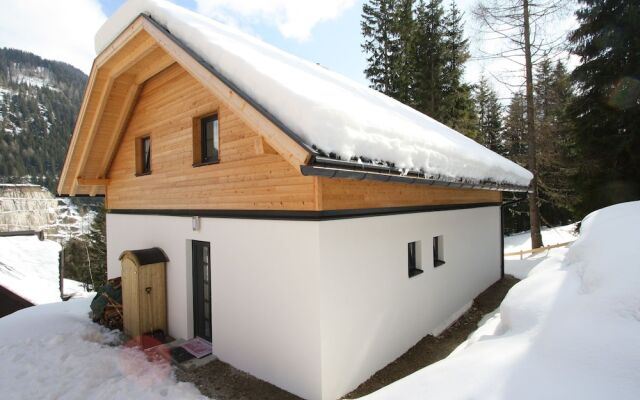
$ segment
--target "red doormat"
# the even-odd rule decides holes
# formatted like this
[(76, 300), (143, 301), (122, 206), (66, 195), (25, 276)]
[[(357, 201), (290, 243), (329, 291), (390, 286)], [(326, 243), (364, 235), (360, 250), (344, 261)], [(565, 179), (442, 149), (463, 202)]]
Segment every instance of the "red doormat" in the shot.
[(212, 353), (212, 343), (209, 342), (199, 337), (196, 337), (184, 343), (180, 346), (197, 358), (201, 358), (208, 355)]

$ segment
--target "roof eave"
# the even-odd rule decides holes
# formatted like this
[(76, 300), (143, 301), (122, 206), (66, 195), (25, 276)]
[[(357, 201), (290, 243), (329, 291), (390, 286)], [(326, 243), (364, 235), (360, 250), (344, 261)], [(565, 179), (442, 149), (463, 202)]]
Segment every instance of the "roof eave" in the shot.
[(333, 159), (324, 157), (314, 157), (309, 164), (301, 166), (301, 173), (306, 176), (312, 176), (358, 180), (370, 180), (382, 182), (390, 182), (410, 184), (418, 184), (463, 189), (475, 189), (514, 192), (530, 192), (529, 186), (525, 186), (487, 181), (480, 182), (466, 179), (450, 180), (439, 178), (430, 178), (418, 172), (408, 172), (395, 167), (385, 166)]

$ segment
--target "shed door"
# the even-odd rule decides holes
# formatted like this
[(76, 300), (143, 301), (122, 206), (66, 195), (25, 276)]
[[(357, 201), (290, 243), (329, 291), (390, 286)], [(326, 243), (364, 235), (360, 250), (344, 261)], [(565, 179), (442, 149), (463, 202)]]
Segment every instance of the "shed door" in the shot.
[(193, 279), (193, 292), (194, 296), (193, 300), (194, 320), (194, 335), (212, 342), (212, 337), (211, 330), (212, 326), (211, 319), (211, 287), (210, 242), (192, 241)]

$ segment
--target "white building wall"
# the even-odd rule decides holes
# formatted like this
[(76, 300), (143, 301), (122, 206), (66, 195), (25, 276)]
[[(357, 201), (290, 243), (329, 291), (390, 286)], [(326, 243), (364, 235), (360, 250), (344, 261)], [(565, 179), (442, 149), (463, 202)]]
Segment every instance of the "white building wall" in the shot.
[[(486, 207), (473, 209), (406, 214), (315, 222), (209, 218), (201, 218), (201, 229), (194, 233), (189, 217), (107, 214), (108, 268), (110, 278), (120, 275), (119, 254), (125, 250), (158, 246), (168, 254), (167, 278), (169, 334), (179, 339), (193, 336), (191, 270), (191, 239), (211, 242), (213, 350), (220, 359), (304, 398), (328, 400), (337, 398), (353, 389), (375, 372), (402, 354), (427, 333), (435, 331), (462, 309), (476, 296), (500, 277), (500, 207)], [(407, 271), (407, 243), (418, 240), (422, 242), (422, 274), (409, 279)], [(432, 265), (432, 237), (444, 235), (445, 265), (434, 269)]]
[(107, 214), (108, 277), (120, 276), (119, 254), (124, 250), (160, 247), (165, 251), (170, 261), (167, 266), (168, 333), (177, 338), (193, 337), (191, 263), (191, 240), (211, 242), (213, 351), (220, 359), (238, 368), (305, 398), (320, 398), (320, 331), (318, 285), (318, 222), (310, 222), (209, 218), (201, 218), (201, 229), (196, 232), (192, 231), (191, 217), (181, 217)]
[[(501, 277), (500, 242), (501, 238), (500, 207), (485, 207), (481, 208), (328, 221), (320, 223), (322, 346), (322, 399), (335, 399), (354, 389), (374, 373), (402, 354), (428, 333), (443, 329), (452, 316), (469, 305), (473, 298)], [(421, 262), (424, 272), (412, 278), (408, 278), (408, 242), (422, 241)], [(439, 235), (444, 235), (444, 265), (434, 269), (432, 259), (432, 238)]]

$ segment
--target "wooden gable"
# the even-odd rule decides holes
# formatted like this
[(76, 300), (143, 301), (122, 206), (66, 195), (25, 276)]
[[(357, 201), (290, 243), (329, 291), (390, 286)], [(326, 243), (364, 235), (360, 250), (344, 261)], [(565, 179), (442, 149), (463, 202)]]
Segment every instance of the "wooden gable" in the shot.
[[(313, 210), (314, 177), (301, 176), (300, 170), (289, 163), (235, 113), (226, 102), (213, 95), (179, 65), (174, 64), (146, 82), (140, 94), (108, 174), (109, 182), (107, 197), (109, 209), (206, 209)], [(194, 167), (193, 129), (199, 118), (217, 112), (219, 123), (219, 163)], [(143, 136), (151, 138), (151, 174), (142, 176), (135, 176), (135, 139)]]
[(206, 89), (226, 103), (241, 119), (294, 167), (305, 164), (310, 156), (307, 150), (281, 131), (276, 125), (248, 103), (195, 59), (182, 47), (147, 19), (142, 16), (137, 19), (108, 47), (97, 57), (94, 63), (58, 187), (58, 192), (63, 195), (95, 194), (105, 194), (105, 188), (109, 182), (107, 174), (143, 86), (151, 78), (174, 64), (178, 64)]

